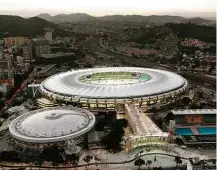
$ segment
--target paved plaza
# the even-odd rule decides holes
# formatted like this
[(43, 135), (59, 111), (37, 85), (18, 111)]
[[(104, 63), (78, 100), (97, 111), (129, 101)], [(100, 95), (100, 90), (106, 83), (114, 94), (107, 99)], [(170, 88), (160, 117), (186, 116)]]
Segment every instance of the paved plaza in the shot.
[[(93, 163), (95, 164), (93, 165), (88, 166), (88, 170), (97, 169), (103, 170), (112, 169), (119, 170), (123, 169), (127, 170), (138, 169), (134, 165), (134, 159), (139, 156), (147, 162), (148, 160), (152, 161), (151, 165), (145, 165), (141, 168), (146, 169), (154, 167), (158, 167), (160, 166), (164, 168), (169, 168), (174, 167), (177, 165), (174, 159), (175, 158), (168, 155), (162, 155), (165, 154), (170, 154), (175, 156), (178, 152), (181, 157), (191, 158), (189, 157), (199, 157), (202, 159), (207, 159), (211, 157), (205, 156), (200, 154), (200, 152), (189, 150), (191, 151), (187, 151), (181, 148), (175, 147), (174, 152), (170, 151), (156, 150), (158, 149), (147, 151), (144, 148), (135, 150), (129, 153), (122, 152), (118, 153), (108, 153), (107, 151), (103, 150), (94, 150), (86, 152), (80, 157), (79, 165), (86, 164), (83, 160), (83, 159), (86, 155), (97, 156), (100, 160), (98, 163), (115, 162), (123, 162), (130, 161), (131, 162), (120, 164), (108, 164), (100, 165), (94, 163), (97, 163), (94, 159), (89, 162), (90, 164)], [(73, 169), (81, 170), (85, 169), (85, 167), (82, 167), (78, 168), (66, 168), (69, 170), (75, 170)], [(185, 164), (189, 165), (189, 161), (184, 159), (182, 159), (182, 164), (187, 165)], [(25, 164), (20, 165), (25, 167)], [(35, 169), (39, 169), (37, 168), (32, 168), (32, 170)], [(143, 153), (138, 153), (142, 151), (143, 149)], [(47, 164), (43, 166), (50, 166)], [(59, 165), (60, 167), (65, 165)], [(3, 169), (7, 170), (7, 167)], [(172, 144), (171, 147), (173, 147)]]

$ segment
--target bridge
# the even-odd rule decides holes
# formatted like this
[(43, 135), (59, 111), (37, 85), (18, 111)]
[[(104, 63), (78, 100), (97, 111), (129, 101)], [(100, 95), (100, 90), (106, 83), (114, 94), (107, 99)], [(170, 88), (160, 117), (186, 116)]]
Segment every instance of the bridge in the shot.
[(125, 137), (124, 139), (126, 144), (126, 149), (127, 151), (137, 147), (139, 147), (143, 145), (160, 145), (160, 146), (164, 145), (169, 135), (168, 133), (162, 131), (149, 117), (133, 104), (125, 104), (126, 114), (128, 120), (133, 130), (133, 134), (130, 135)]

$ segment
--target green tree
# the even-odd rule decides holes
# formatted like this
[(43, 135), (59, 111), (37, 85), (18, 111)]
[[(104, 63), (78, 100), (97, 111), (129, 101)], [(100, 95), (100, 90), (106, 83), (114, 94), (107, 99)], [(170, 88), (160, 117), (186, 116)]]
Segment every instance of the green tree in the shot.
[(39, 167), (39, 170), (43, 162), (39, 157), (35, 163), (35, 165)]
[(53, 161), (52, 159), (52, 166), (57, 167), (58, 170), (59, 163), (58, 160), (54, 159)]
[(79, 161), (79, 157), (77, 155), (73, 154), (69, 155), (66, 155), (66, 159), (68, 162), (68, 160), (72, 161), (72, 164), (77, 165), (78, 161)]
[(174, 119), (173, 113), (171, 112), (169, 112), (165, 117), (165, 119), (168, 123), (169, 121)]
[(112, 150), (120, 150), (121, 148), (120, 143), (121, 145), (123, 134), (124, 136), (124, 132), (123, 128), (124, 124), (122, 124), (117, 120), (116, 120), (112, 123), (111, 127), (111, 131), (107, 134), (103, 140), (103, 142), (107, 149)]
[(189, 105), (191, 101), (189, 97), (185, 97), (182, 99), (182, 103), (186, 106)]
[(145, 161), (141, 158), (138, 158), (134, 163), (134, 165), (139, 167), (139, 170), (141, 166), (144, 165), (145, 165)]
[(87, 155), (87, 156), (83, 158), (84, 162), (86, 162), (88, 165), (89, 163), (93, 158), (93, 156), (89, 155)]

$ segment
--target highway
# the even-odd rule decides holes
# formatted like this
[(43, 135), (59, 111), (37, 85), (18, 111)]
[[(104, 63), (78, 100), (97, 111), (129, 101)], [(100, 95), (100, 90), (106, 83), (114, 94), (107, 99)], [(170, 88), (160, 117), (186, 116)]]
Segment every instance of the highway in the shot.
[(204, 84), (205, 83), (212, 84), (210, 85), (216, 86), (216, 78), (205, 76), (192, 73), (186, 71), (182, 71), (181, 74), (182, 75), (186, 78), (191, 80), (193, 81), (200, 82)]

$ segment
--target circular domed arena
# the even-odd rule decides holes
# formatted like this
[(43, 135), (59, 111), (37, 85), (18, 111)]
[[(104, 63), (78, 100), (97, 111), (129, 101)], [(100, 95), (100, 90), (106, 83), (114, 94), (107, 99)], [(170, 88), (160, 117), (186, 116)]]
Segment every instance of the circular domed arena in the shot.
[(22, 148), (43, 149), (44, 147), (48, 147), (53, 145), (57, 145), (62, 146), (70, 141), (76, 145), (82, 142), (85, 135), (94, 127), (95, 123), (95, 116), (90, 112), (86, 110), (80, 108), (64, 107), (55, 107), (53, 108), (46, 108), (33, 111), (29, 112), (18, 117), (12, 121), (9, 127), (9, 130), (12, 138), (10, 144), (17, 148)]
[(99, 68), (75, 70), (57, 74), (50, 77), (43, 81), (40, 86), (40, 91), (42, 96), (55, 104), (60, 103), (63, 105), (71, 105), (89, 109), (113, 109), (124, 108), (124, 104), (129, 103), (133, 103), (140, 107), (158, 103), (168, 103), (175, 100), (184, 92), (187, 87), (187, 80), (175, 73), (163, 70), (146, 68), (126, 67), (109, 67), (105, 68)]

